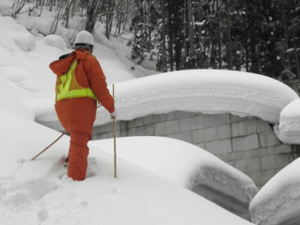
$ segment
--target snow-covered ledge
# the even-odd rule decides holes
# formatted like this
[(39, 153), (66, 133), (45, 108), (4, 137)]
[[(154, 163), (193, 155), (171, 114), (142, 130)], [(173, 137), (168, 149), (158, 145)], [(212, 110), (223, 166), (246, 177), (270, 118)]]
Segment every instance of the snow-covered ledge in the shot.
[[(118, 157), (139, 166), (179, 185), (185, 188), (192, 190), (196, 193), (206, 198), (237, 215), (245, 219), (250, 220), (249, 205), (256, 194), (258, 190), (253, 181), (246, 175), (204, 150), (194, 145), (175, 139), (163, 137), (127, 137), (118, 139)], [(113, 139), (107, 139), (105, 140), (95, 140), (90, 142), (89, 145), (105, 151), (112, 154)]]
[(279, 139), (280, 140), (284, 143), (295, 144), (300, 144), (300, 99), (296, 99), (290, 103), (281, 111), (279, 125), (274, 126), (274, 131)]
[[(230, 113), (241, 117), (248, 116), (255, 116), (272, 124), (279, 124), (279, 117), (281, 110), (291, 102), (299, 97), (293, 90), (286, 85), (272, 78), (256, 74), (236, 71), (214, 70), (186, 70), (160, 74), (115, 84), (115, 100), (118, 111), (118, 120), (130, 120), (149, 115), (167, 113), (175, 111), (200, 112), (204, 114), (215, 114)], [(36, 116), (36, 120), (57, 130), (62, 129), (53, 110), (41, 112)], [(95, 126), (103, 125), (110, 122), (110, 116), (102, 106), (98, 111)], [(109, 86), (110, 90), (113, 87)]]

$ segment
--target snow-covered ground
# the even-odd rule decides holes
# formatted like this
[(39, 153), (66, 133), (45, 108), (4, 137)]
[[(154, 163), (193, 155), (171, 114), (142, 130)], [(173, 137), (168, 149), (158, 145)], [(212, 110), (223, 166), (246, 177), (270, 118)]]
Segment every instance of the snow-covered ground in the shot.
[[(36, 160), (29, 161), (59, 136), (58, 132), (34, 122), (35, 116), (46, 109), (51, 109), (54, 103), (53, 86), (55, 82), (55, 77), (48, 68), (49, 63), (62, 54), (71, 51), (64, 47), (62, 39), (57, 36), (44, 37), (32, 35), (22, 26), (17, 24), (12, 18), (0, 16), (1, 37), (0, 42), (1, 53), (0, 58), (0, 104), (1, 131), (0, 154), (0, 224), (131, 224), (219, 224), (225, 221), (229, 224), (251, 224), (241, 218), (234, 215), (185, 188), (177, 184), (118, 158), (118, 178), (113, 178), (113, 161), (111, 156), (98, 148), (91, 147), (90, 152), (87, 179), (83, 182), (74, 182), (66, 177), (66, 169), (62, 166), (64, 158), (68, 153), (69, 137), (65, 136)], [(95, 47), (103, 50), (101, 57), (108, 56), (103, 64), (104, 70), (108, 74), (108, 81), (113, 82), (119, 78), (119, 82), (126, 80), (135, 79), (135, 75), (125, 71), (132, 64), (122, 55), (116, 56), (113, 49), (99, 44)], [(142, 71), (146, 74), (151, 72), (147, 70)], [(219, 215), (216, 219), (215, 214)]]
[[(233, 196), (240, 201), (251, 201), (255, 193), (255, 187), (249, 177), (222, 162), (206, 152), (189, 144), (169, 139), (143, 137), (118, 139), (118, 179), (113, 178), (113, 156), (107, 153), (113, 151), (112, 140), (90, 142), (89, 166), (86, 180), (82, 182), (74, 182), (66, 177), (66, 170), (62, 165), (68, 151), (69, 139), (66, 135), (35, 161), (28, 161), (58, 137), (60, 133), (35, 122), (36, 118), (44, 122), (50, 122), (57, 127), (57, 121), (53, 110), (55, 77), (48, 68), (49, 63), (63, 54), (70, 52), (63, 40), (71, 37), (75, 30), (59, 27), (57, 36), (53, 35), (45, 37), (37, 35), (50, 29), (51, 23), (48, 19), (54, 16), (45, 10), (42, 17), (29, 18), (26, 13), (16, 18), (17, 24), (12, 18), (0, 16), (0, 105), (1, 134), (0, 151), (0, 224), (159, 224), (226, 224), (235, 225), (252, 224), (230, 213), (189, 190), (203, 185), (211, 191), (215, 189), (224, 196)], [(127, 59), (129, 51), (120, 39), (106, 40), (100, 27), (95, 34), (97, 44), (94, 53), (99, 60), (110, 84), (116, 83), (116, 103), (119, 113), (119, 119), (130, 119), (149, 114), (184, 109), (194, 112), (215, 113), (228, 112), (238, 115), (255, 115), (277, 125), (279, 131), (289, 137), (289, 131), (296, 128), (300, 122), (298, 112), (292, 113), (299, 103), (299, 98), (291, 89), (279, 82), (259, 75), (235, 72), (207, 70), (199, 71), (181, 71), (137, 79), (156, 72), (135, 65)], [(257, 224), (278, 224), (283, 221), (291, 221), (299, 212), (297, 205), (300, 200), (299, 177), (295, 171), (300, 171), (298, 159), (271, 180), (256, 196), (251, 205), (252, 219)], [(0, 14), (6, 14), (13, 0), (1, 0), (0, 5)], [(99, 109), (96, 124), (107, 123), (108, 113)], [(281, 211), (280, 220), (276, 215), (277, 208), (271, 208), (274, 201), (285, 204), (277, 204)], [(138, 141), (143, 148), (131, 148), (133, 141)], [(300, 143), (299, 138), (294, 135), (293, 142)], [(283, 140), (291, 141), (284, 136)], [(33, 32), (28, 32), (25, 27)]]
[[(179, 140), (162, 137), (130, 137), (128, 138), (118, 138), (117, 147), (118, 151), (117, 153), (118, 157), (139, 166), (167, 179), (181, 186), (191, 190), (210, 200), (243, 218), (250, 219), (250, 216), (248, 208), (251, 201), (256, 194), (258, 190), (253, 181), (248, 176), (225, 163), (208, 152), (196, 146)], [(112, 153), (113, 139), (93, 141), (89, 145), (100, 148), (108, 153)]]

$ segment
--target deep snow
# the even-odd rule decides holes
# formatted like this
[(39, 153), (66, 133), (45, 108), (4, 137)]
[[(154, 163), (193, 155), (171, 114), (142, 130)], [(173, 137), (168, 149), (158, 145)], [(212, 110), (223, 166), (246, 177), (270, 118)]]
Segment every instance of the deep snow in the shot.
[(295, 225), (299, 224), (300, 218), (300, 159), (298, 158), (279, 172), (260, 190), (251, 203), (250, 207), (250, 211), (252, 216), (252, 221), (256, 224), (261, 224), (274, 225), (283, 224), (290, 225), (295, 224)]
[[(94, 147), (90, 147), (89, 164), (87, 179), (83, 182), (75, 182), (66, 177), (66, 169), (62, 166), (64, 158), (68, 153), (69, 137), (65, 136), (35, 161), (29, 161), (59, 136), (58, 132), (34, 122), (35, 115), (53, 107), (53, 86), (55, 82), (55, 78), (48, 68), (48, 64), (60, 55), (70, 51), (61, 46), (62, 39), (55, 36), (45, 37), (32, 35), (22, 26), (17, 24), (12, 18), (0, 16), (0, 24), (2, 35), (0, 39), (0, 47), (3, 54), (0, 55), (0, 67), (1, 71), (0, 84), (0, 104), (1, 131), (0, 154), (0, 224), (136, 224), (219, 224), (225, 221), (229, 224), (251, 224), (232, 214), (185, 188), (125, 161), (118, 159), (118, 179), (113, 178), (113, 160), (107, 153)], [(111, 60), (107, 59), (105, 66), (112, 69), (117, 67), (118, 57)], [(122, 63), (118, 64), (127, 68), (131, 63), (123, 56), (119, 56)], [(105, 50), (105, 55), (114, 55), (114, 50), (100, 45), (96, 45)], [(128, 79), (136, 78), (132, 73)], [(145, 74), (150, 72), (144, 69)], [(219, 215), (216, 219), (215, 214)]]
[[(251, 201), (256, 194), (258, 190), (253, 181), (247, 176), (241, 172), (230, 166), (214, 156), (210, 153), (196, 146), (179, 140), (163, 137), (129, 137), (125, 138), (118, 138), (117, 145), (118, 152), (117, 153), (118, 157), (146, 169), (179, 185), (195, 192), (239, 216), (246, 219), (250, 220), (250, 216), (248, 208)], [(113, 139), (95, 141), (90, 142), (91, 146), (97, 147), (109, 153), (112, 153)]]
[[(0, 16), (1, 35), (0, 40), (0, 116), (1, 120), (0, 165), (0, 224), (129, 224), (227, 224), (234, 225), (251, 224), (186, 189), (191, 184), (197, 184), (189, 179), (190, 174), (187, 170), (197, 173), (207, 166), (227, 169), (231, 177), (239, 177), (244, 186), (252, 182), (245, 176), (228, 166), (224, 167), (213, 159), (210, 164), (195, 166), (201, 153), (195, 154), (189, 144), (181, 143), (186, 152), (185, 156), (193, 158), (191, 165), (187, 163), (184, 171), (178, 176), (174, 174), (165, 174), (152, 164), (154, 160), (146, 161), (141, 165), (134, 161), (144, 162), (136, 158), (135, 151), (118, 157), (118, 179), (113, 179), (113, 157), (104, 151), (109, 151), (110, 140), (91, 143), (87, 179), (83, 182), (73, 182), (65, 176), (66, 170), (62, 164), (68, 150), (69, 138), (65, 136), (35, 161), (28, 161), (61, 134), (56, 131), (34, 122), (36, 116), (55, 123), (53, 111), (55, 78), (48, 67), (49, 63), (71, 50), (66, 48), (62, 38), (55, 36), (44, 37), (36, 34), (49, 29), (49, 18), (54, 15), (45, 11), (45, 17), (31, 19), (25, 13), (15, 19), (35, 34), (30, 34), (22, 25), (18, 25), (12, 18)], [(120, 39), (104, 40), (100, 29), (96, 34), (97, 44), (95, 54), (99, 60), (108, 78), (108, 83), (116, 83), (117, 106), (120, 110), (120, 118), (129, 119), (125, 108), (138, 103), (144, 109), (131, 116), (142, 116), (145, 112), (156, 113), (171, 111), (178, 105), (189, 106), (191, 111), (200, 110), (201, 103), (195, 103), (195, 97), (200, 97), (208, 109), (205, 113), (229, 112), (240, 115), (254, 114), (276, 124), (283, 137), (282, 141), (299, 143), (299, 136), (295, 135), (290, 139), (289, 131), (298, 132), (299, 111), (293, 110), (299, 106), (298, 96), (284, 85), (276, 81), (258, 75), (220, 71), (204, 71), (209, 77), (202, 76), (205, 84), (212, 89), (201, 92), (200, 88), (204, 88), (199, 80), (187, 81), (186, 72), (176, 72), (173, 81), (170, 73), (138, 80), (134, 78), (156, 73), (134, 65), (126, 59), (128, 51)], [(299, 214), (300, 193), (298, 180), (299, 160), (297, 160), (268, 182), (256, 196), (251, 204), (252, 217), (256, 224), (278, 224), (283, 221), (289, 221)], [(0, 4), (1, 14), (6, 14), (13, 0), (3, 0)], [(165, 158), (169, 150), (177, 148), (169, 142), (168, 148), (151, 156)], [(60, 26), (58, 32), (64, 39), (75, 32), (71, 29), (64, 29)], [(99, 110), (97, 123), (107, 122), (108, 114)], [(154, 112), (151, 106), (162, 102), (167, 103), (171, 108), (166, 107)], [(236, 110), (239, 103), (245, 104), (245, 110)], [(275, 105), (269, 117), (264, 111)], [(171, 171), (179, 164), (171, 165), (165, 168)], [(181, 149), (177, 149), (178, 158), (182, 157)], [(195, 77), (199, 71), (193, 71), (191, 78)], [(156, 139), (156, 143), (166, 145), (163, 141)], [(226, 187), (228, 179), (220, 181)], [(145, 138), (140, 141), (146, 144), (149, 140)], [(149, 81), (150, 89), (144, 89)], [(220, 170), (215, 178), (220, 178)], [(168, 98), (163, 98), (160, 94), (164, 94)], [(187, 105), (182, 104), (188, 99)], [(222, 185), (216, 185), (223, 190)], [(137, 69), (131, 70), (132, 65)], [(214, 108), (220, 104), (221, 108)], [(159, 173), (160, 177), (154, 174)]]
[[(242, 72), (232, 71), (206, 70), (190, 70), (186, 71), (181, 71), (171, 72), (123, 82), (115, 85), (115, 101), (119, 113), (118, 120), (130, 120), (135, 118), (153, 114), (166, 113), (178, 110), (180, 111), (199, 112), (207, 114), (216, 114), (229, 112), (232, 114), (240, 116), (256, 116), (273, 124), (279, 124), (279, 116), (282, 109), (292, 101), (299, 98), (297, 94), (290, 88), (279, 81), (260, 75)], [(37, 115), (37, 121), (55, 129), (60, 130), (61, 129), (54, 110), (49, 111), (44, 111), (41, 115)], [(109, 122), (109, 116), (105, 113), (103, 108), (98, 109), (97, 119), (94, 125), (101, 125)]]

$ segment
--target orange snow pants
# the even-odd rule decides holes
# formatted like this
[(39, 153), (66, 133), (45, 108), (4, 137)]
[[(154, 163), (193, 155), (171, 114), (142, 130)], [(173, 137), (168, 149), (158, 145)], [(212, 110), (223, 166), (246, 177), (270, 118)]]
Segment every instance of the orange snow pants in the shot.
[(89, 149), (87, 145), (88, 141), (90, 140), (90, 136), (89, 133), (81, 133), (77, 132), (79, 133), (71, 133), (70, 136), (71, 138), (70, 143), (69, 156), (69, 160), (68, 177), (69, 177), (76, 181), (81, 181), (85, 179), (88, 164), (87, 159), (89, 153)]
[(61, 124), (64, 128), (66, 132), (70, 133), (70, 134), (69, 161), (68, 176), (74, 180), (84, 180), (87, 167), (87, 159), (89, 152), (87, 145), (88, 142), (91, 138), (93, 130), (93, 124), (95, 120), (96, 116), (96, 101), (91, 98), (75, 98), (73, 99), (63, 100), (56, 102), (55, 107), (59, 120)]

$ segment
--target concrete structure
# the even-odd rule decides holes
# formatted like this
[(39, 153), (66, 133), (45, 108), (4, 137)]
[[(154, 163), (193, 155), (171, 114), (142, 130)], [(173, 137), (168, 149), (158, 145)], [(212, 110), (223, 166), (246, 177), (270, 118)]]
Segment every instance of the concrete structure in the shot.
[[(216, 115), (206, 115), (199, 113), (194, 113), (177, 111), (166, 114), (152, 115), (141, 118), (137, 118), (131, 121), (117, 121), (116, 126), (117, 137), (136, 136), (163, 136), (182, 140), (196, 145), (210, 152), (224, 161), (243, 172), (253, 179), (257, 186), (261, 187), (281, 169), (290, 163), (300, 155), (300, 147), (283, 144), (279, 141), (274, 133), (271, 125), (257, 117), (239, 117), (228, 113)], [(102, 126), (94, 127), (93, 139), (113, 138), (113, 128), (112, 124), (107, 124)]]

